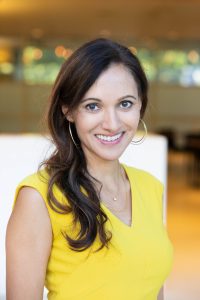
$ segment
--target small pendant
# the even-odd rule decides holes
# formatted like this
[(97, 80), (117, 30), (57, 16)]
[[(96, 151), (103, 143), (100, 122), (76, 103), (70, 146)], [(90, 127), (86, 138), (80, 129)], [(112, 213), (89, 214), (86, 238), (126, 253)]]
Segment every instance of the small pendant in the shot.
[(113, 200), (116, 201), (117, 201), (117, 197), (113, 197)]

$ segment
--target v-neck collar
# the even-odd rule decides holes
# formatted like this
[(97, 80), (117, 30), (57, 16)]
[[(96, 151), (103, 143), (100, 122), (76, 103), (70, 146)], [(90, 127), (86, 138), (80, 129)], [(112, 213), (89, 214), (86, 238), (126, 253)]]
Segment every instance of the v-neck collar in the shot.
[(128, 225), (115, 215), (105, 204), (101, 202), (101, 204), (102, 208), (106, 211), (109, 218), (114, 220), (115, 221), (119, 224), (126, 229), (130, 230), (131, 229), (134, 227), (135, 227), (135, 210), (136, 206), (135, 195), (135, 189), (133, 185), (134, 185), (133, 180), (130, 173), (129, 167), (124, 164), (121, 164), (121, 165), (124, 170), (129, 181), (131, 193), (131, 223), (132, 224)]

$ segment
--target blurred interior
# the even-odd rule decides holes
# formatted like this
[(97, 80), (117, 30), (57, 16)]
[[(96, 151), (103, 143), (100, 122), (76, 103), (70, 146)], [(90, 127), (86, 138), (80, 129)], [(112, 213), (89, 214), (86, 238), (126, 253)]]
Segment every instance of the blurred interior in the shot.
[(197, 300), (200, 296), (200, 213), (200, 18), (200, 0), (165, 1), (161, 0), (112, 0), (108, 1), (76, 0), (71, 1), (61, 0), (26, 1), (22, 0), (0, 0), (0, 134), (46, 133), (43, 117), (51, 88), (61, 64), (66, 60), (77, 47), (87, 40), (98, 37), (107, 37), (126, 44), (141, 60), (149, 80), (150, 86), (149, 96), (150, 104), (145, 119), (150, 132), (160, 134), (166, 137), (168, 142), (168, 181), (167, 210), (167, 227), (175, 249), (174, 267), (165, 287), (165, 300)]

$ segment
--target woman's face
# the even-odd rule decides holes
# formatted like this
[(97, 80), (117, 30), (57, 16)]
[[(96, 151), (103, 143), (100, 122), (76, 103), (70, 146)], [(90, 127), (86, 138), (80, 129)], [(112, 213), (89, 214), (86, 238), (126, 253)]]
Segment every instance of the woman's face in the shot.
[[(88, 161), (93, 160), (113, 161), (119, 158), (133, 138), (138, 126), (140, 116), (141, 102), (138, 93), (138, 89), (135, 80), (127, 68), (121, 64), (112, 64), (107, 70), (102, 73), (86, 93), (80, 103), (77, 109), (67, 116), (67, 118), (70, 122), (74, 122), (81, 144), (83, 151)], [(65, 107), (62, 111), (66, 114)]]

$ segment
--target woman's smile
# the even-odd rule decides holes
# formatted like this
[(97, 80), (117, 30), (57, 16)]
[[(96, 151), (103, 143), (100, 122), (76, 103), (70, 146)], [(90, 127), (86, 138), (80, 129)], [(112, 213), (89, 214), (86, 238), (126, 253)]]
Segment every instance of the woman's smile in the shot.
[(114, 145), (119, 143), (122, 139), (124, 132), (120, 132), (120, 133), (113, 135), (107, 135), (99, 134), (95, 135), (99, 141), (103, 144), (108, 145)]

